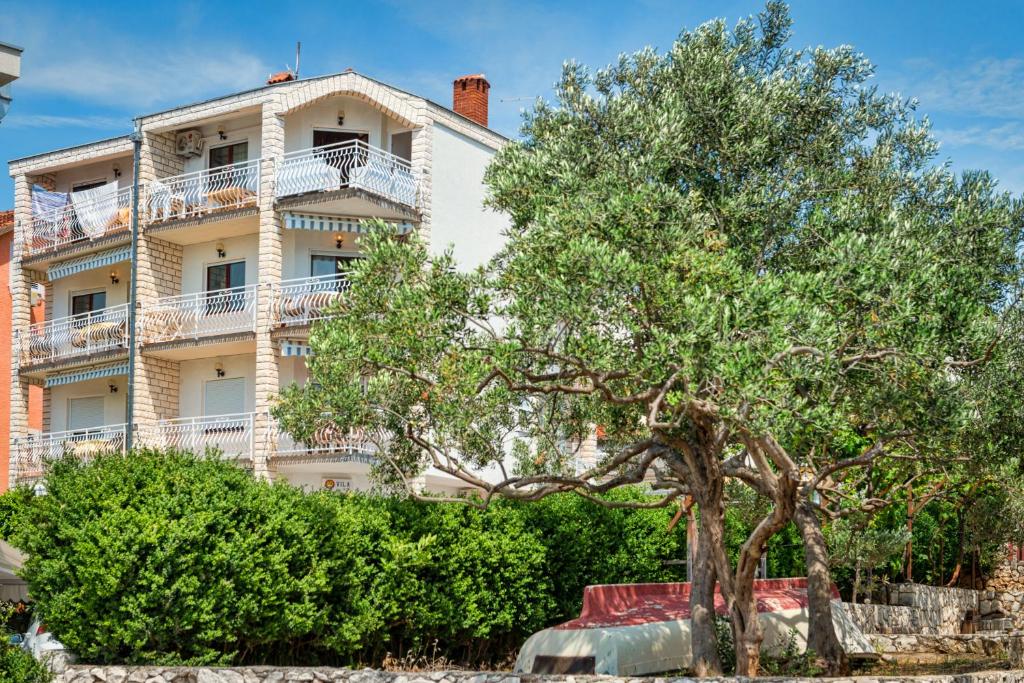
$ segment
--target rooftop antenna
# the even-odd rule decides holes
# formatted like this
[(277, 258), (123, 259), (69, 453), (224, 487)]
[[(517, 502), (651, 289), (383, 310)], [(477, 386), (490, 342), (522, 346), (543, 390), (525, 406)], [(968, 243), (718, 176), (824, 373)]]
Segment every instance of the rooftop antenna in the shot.
[(299, 73), (301, 50), (301, 41), (297, 41), (296, 46), (295, 70), (294, 75), (295, 79), (298, 80), (299, 78)]

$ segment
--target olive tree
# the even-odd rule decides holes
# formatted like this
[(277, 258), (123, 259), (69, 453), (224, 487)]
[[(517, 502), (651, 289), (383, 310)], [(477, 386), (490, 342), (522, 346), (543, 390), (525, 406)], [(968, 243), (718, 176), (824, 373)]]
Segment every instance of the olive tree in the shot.
[[(716, 673), (713, 600), (716, 581), (729, 607), (739, 674), (756, 675), (761, 639), (752, 584), (765, 543), (795, 517), (815, 544), (816, 573), (812, 598), (812, 647), (837, 666), (843, 665), (828, 605), (828, 555), (812, 503), (818, 490), (837, 490), (844, 473), (886, 457), (934, 458), (965, 422), (965, 403), (953, 388), (961, 371), (982, 361), (1001, 334), (998, 311), (1013, 298), (1021, 208), (983, 173), (957, 177), (934, 159), (938, 148), (909, 101), (874, 90), (871, 65), (851, 48), (791, 50), (787, 8), (771, 2), (760, 16), (728, 28), (719, 20), (682, 33), (665, 54), (645, 49), (594, 73), (577, 64), (566, 64), (553, 103), (539, 102), (525, 118), (521, 139), (504, 146), (487, 172), (491, 206), (509, 218), (504, 244), (488, 265), (466, 273), (449, 254), (432, 253), (418, 237), (399, 241), (381, 229), (364, 239), (365, 258), (351, 273), (352, 286), (333, 319), (313, 328), (310, 384), (286, 391), (276, 414), (299, 439), (322, 429), (363, 429), (379, 442), (381, 477), (417, 493), (416, 476), (431, 466), (480, 489), (483, 505), (496, 496), (535, 500), (557, 492), (592, 497), (619, 486), (649, 480), (658, 494), (640, 505), (666, 505), (690, 495), (701, 512), (691, 601), (695, 671)], [(732, 564), (723, 545), (725, 482), (741, 480), (770, 502)], [(576, 453), (599, 424), (607, 435), (603, 457), (580, 467)]]

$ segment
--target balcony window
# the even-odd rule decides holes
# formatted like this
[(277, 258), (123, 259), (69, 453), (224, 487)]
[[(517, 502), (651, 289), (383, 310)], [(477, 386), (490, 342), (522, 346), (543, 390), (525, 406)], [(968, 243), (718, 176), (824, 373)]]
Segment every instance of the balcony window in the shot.
[(342, 275), (337, 280), (337, 289), (344, 289), (347, 279), (344, 274), (350, 270), (352, 265), (359, 257), (351, 256), (325, 255), (321, 254), (313, 254), (311, 257), (311, 276), (314, 277), (338, 275)]
[(71, 301), (72, 307), (72, 315), (76, 315), (103, 310), (106, 306), (106, 294), (104, 290), (72, 295)]
[(407, 161), (411, 161), (412, 151), (412, 134), (409, 130), (404, 132), (396, 133), (391, 135), (391, 153), (398, 157)]
[(69, 431), (79, 431), (98, 428), (105, 424), (104, 396), (95, 396), (93, 397), (73, 398), (69, 400), (68, 407), (67, 427)]
[(241, 311), (245, 305), (245, 293), (242, 289), (245, 285), (245, 261), (240, 261), (218, 264), (207, 267), (207, 312), (213, 314)]
[(248, 142), (240, 142), (209, 149), (209, 170), (237, 163), (243, 162), (248, 160)]
[(243, 413), (245, 409), (245, 377), (212, 380), (206, 381), (204, 389), (204, 413), (210, 416), (236, 414)]
[[(327, 164), (340, 170), (339, 187), (349, 182), (350, 170), (354, 167), (365, 165), (367, 156), (368, 134), (342, 131), (324, 130), (314, 130), (313, 137), (313, 148), (330, 147), (330, 151), (322, 153), (322, 157)], [(351, 143), (356, 141), (352, 147), (344, 146), (343, 143)]]

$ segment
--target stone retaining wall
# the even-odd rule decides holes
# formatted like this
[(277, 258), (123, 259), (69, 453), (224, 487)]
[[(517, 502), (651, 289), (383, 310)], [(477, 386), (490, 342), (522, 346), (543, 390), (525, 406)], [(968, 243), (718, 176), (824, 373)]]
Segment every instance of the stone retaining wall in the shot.
[[(553, 675), (515, 675), (507, 673), (481, 673), (457, 671), (418, 673), (405, 673), (327, 668), (300, 668), (246, 667), (229, 669), (172, 667), (96, 667), (76, 666), (69, 669), (55, 683), (545, 683), (623, 683), (640, 680), (622, 677)], [(849, 683), (1017, 683), (1024, 678), (1024, 670), (924, 676), (868, 676), (849, 678), (790, 678), (768, 677), (755, 679), (767, 683), (795, 682), (800, 683), (823, 683), (827, 681)], [(695, 679), (678, 677), (642, 678), (647, 683), (692, 683)], [(750, 680), (745, 678), (723, 677), (699, 679), (700, 683), (737, 683)]]
[(991, 577), (987, 580), (981, 596), (980, 607), (982, 615), (1001, 613), (1012, 619), (1015, 628), (1024, 628), (1024, 563), (1013, 560), (1006, 562), (995, 569)]
[[(941, 635), (951, 635), (958, 634), (968, 610), (972, 611), (977, 619), (979, 615), (981, 592), (968, 589), (937, 587), (909, 584), (892, 584), (888, 586), (889, 605), (920, 609), (919, 620), (923, 623), (927, 623), (928, 627), (920, 632)], [(902, 631), (890, 631), (896, 633)]]
[(866, 634), (915, 634), (938, 635), (959, 633), (959, 624), (954, 625), (942, 622), (940, 611), (906, 606), (898, 606), (874, 604), (863, 604), (843, 603), (852, 621)]

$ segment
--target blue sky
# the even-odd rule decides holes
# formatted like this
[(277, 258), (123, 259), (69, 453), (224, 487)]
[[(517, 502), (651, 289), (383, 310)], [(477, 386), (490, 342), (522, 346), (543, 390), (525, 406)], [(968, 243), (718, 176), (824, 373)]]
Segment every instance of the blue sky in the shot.
[[(761, 1), (658, 0), (539, 3), (525, 0), (334, 2), (175, 2), (91, 3), (0, 0), (0, 40), (25, 47), (22, 78), (14, 84), (14, 106), (0, 127), (0, 161), (129, 132), (132, 116), (260, 85), (268, 74), (293, 63), (295, 40), (302, 40), (302, 76), (339, 72), (348, 67), (448, 105), (453, 77), (483, 71), (491, 82), (491, 124), (502, 133), (516, 135), (521, 109), (537, 96), (549, 96), (564, 59), (601, 67), (620, 54), (648, 45), (664, 49), (681, 30), (715, 17), (737, 18), (758, 12)], [(943, 152), (959, 168), (988, 168), (1010, 191), (1024, 193), (1024, 49), (1018, 29), (1024, 24), (1024, 4), (1018, 0), (987, 0), (978, 4), (951, 0), (863, 0), (857, 1), (795, 0), (792, 4), (796, 46), (852, 44), (876, 63), (879, 87), (920, 99), (920, 111), (930, 117)], [(12, 184), (5, 170), (0, 179), (0, 208), (12, 204)]]

